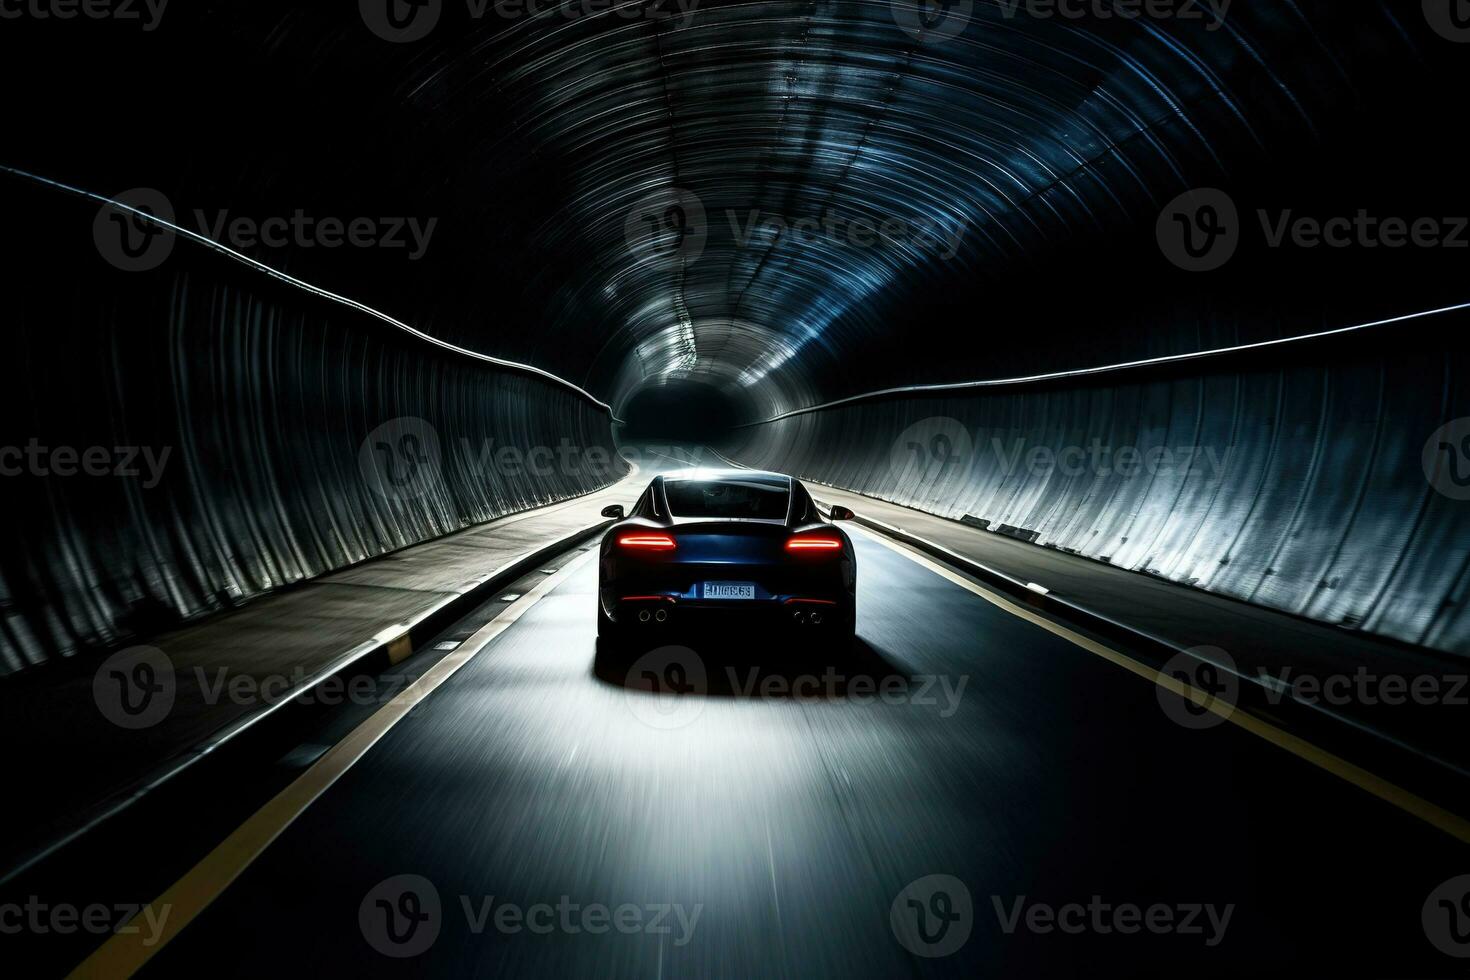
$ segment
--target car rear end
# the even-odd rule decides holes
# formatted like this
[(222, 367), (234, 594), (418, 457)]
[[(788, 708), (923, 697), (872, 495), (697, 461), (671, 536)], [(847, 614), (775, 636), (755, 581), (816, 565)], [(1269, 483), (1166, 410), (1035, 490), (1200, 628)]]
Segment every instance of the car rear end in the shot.
[(762, 498), (755, 502), (711, 503), (709, 490), (691, 481), (671, 481), (661, 488), (663, 513), (637, 517), (614, 528), (603, 541), (600, 598), (605, 618), (623, 629), (644, 635), (709, 630), (725, 633), (792, 629), (814, 637), (839, 637), (851, 634), (855, 565), (851, 543), (841, 531), (793, 506), (810, 500), (785, 477), (746, 477), (735, 493)]

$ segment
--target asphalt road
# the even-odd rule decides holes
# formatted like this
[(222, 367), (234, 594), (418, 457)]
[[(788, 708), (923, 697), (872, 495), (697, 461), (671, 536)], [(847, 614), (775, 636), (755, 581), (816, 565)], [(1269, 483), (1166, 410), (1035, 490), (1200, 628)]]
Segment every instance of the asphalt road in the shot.
[(152, 959), (142, 975), (695, 976), (1093, 975), (1462, 974), (1465, 966), (1431, 946), (1420, 913), (1435, 886), (1470, 869), (1465, 846), (1228, 723), (1199, 731), (1178, 723), (1149, 683), (971, 593), (857, 531), (860, 650), (833, 681), (779, 647), (678, 652), (682, 674), (653, 664), (653, 673), (693, 692), (659, 696), (640, 689), (650, 666), (599, 655), (594, 636), (595, 562), (585, 562), (402, 720), (306, 812), (206, 912)]

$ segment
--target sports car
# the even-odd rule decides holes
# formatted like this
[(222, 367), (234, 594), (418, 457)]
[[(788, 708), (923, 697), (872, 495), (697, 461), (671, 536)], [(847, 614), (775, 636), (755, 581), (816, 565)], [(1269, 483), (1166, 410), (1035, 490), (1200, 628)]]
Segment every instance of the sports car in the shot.
[(606, 641), (654, 639), (703, 628), (724, 631), (741, 629), (793, 631), (831, 646), (849, 645), (854, 635), (856, 566), (853, 546), (847, 534), (832, 522), (853, 519), (852, 511), (836, 505), (825, 518), (804, 486), (789, 476), (761, 471), (696, 469), (656, 475), (628, 514), (619, 505), (606, 508), (602, 515), (617, 520), (604, 535), (600, 550), (597, 634)]

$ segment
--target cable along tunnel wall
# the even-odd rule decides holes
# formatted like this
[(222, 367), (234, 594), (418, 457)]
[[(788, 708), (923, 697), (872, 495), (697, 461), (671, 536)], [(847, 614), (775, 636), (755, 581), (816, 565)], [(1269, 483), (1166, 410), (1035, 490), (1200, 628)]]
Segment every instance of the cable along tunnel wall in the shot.
[(9, 372), (4, 486), (10, 518), (0, 532), (0, 674), (83, 649), (110, 647), (309, 578), (479, 523), (595, 490), (627, 472), (613, 447), (609, 412), (563, 384), (456, 354), (199, 247), (179, 241), (166, 263), (153, 271), (125, 273), (109, 267), (91, 244), (93, 207), (64, 201), (42, 221), (13, 224), (5, 248), (10, 284), (3, 350)]
[(983, 393), (909, 394), (862, 401), (737, 430), (726, 452), (741, 462), (844, 488), (1124, 568), (1302, 616), (1460, 654), (1470, 653), (1465, 603), (1470, 552), (1470, 487), (1458, 486), (1459, 438), (1470, 437), (1470, 420), (1452, 427), (1470, 411), (1465, 352), (1448, 340), (1468, 319), (1457, 313), (1426, 330), (1386, 327), (1365, 340), (1329, 341), (1148, 373), (1121, 373), (1084, 383), (1016, 386)]

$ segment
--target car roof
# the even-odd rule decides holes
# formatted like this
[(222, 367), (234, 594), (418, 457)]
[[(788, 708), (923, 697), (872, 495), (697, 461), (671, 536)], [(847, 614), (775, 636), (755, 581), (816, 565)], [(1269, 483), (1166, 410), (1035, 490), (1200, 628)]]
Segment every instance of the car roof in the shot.
[(669, 482), (677, 482), (694, 480), (707, 481), (721, 481), (725, 480), (736, 481), (757, 479), (789, 484), (795, 482), (787, 475), (769, 471), (729, 468), (688, 468), (662, 474), (661, 478)]

